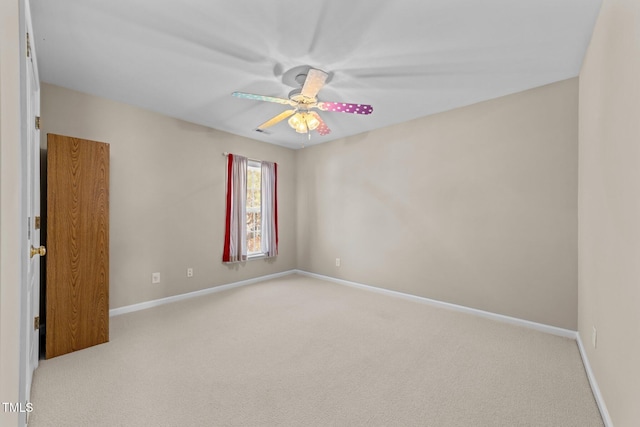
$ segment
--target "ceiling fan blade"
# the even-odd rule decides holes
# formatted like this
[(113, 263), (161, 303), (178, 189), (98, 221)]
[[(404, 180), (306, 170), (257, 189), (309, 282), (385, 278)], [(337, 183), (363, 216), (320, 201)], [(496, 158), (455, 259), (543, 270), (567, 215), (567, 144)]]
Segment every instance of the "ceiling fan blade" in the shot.
[(295, 105), (291, 100), (282, 98), (253, 94), (241, 92), (233, 92), (232, 95), (233, 96), (240, 98), (262, 101), (272, 102), (281, 104), (290, 105)]
[(323, 71), (316, 69), (311, 68), (308, 72), (303, 86), (301, 91), (301, 95), (308, 98), (315, 98), (321, 88), (323, 87), (328, 76), (328, 74)]
[(267, 128), (276, 124), (292, 115), (297, 111), (295, 110), (287, 110), (283, 112), (274, 117), (267, 121), (257, 127), (257, 129), (261, 130)]
[(372, 105), (362, 104), (341, 103), (337, 102), (318, 102), (316, 106), (319, 109), (323, 111), (340, 112), (346, 113), (361, 114), (367, 115), (372, 113), (373, 109)]
[(319, 134), (324, 136), (325, 135), (329, 134), (331, 131), (323, 120), (318, 113), (314, 112), (310, 112), (309, 114), (313, 115), (320, 123), (316, 129), (316, 130)]

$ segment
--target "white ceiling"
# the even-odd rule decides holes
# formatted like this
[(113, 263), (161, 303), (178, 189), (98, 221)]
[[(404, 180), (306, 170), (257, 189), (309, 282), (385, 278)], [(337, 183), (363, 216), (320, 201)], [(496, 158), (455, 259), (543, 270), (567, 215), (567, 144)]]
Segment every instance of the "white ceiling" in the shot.
[[(42, 81), (130, 104), (184, 120), (250, 138), (294, 148), (349, 136), (577, 76), (593, 29), (601, 0), (229, 0), (31, 0), (35, 42)], [(287, 108), (283, 105), (231, 97), (233, 90), (286, 98), (293, 87), (288, 84), (287, 71), (299, 66), (310, 66), (330, 72), (330, 80), (317, 96), (320, 101), (372, 104), (375, 110), (369, 116), (329, 112), (319, 112), (333, 132), (326, 136), (296, 134), (284, 121), (268, 129), (269, 135), (253, 131), (258, 125)]]

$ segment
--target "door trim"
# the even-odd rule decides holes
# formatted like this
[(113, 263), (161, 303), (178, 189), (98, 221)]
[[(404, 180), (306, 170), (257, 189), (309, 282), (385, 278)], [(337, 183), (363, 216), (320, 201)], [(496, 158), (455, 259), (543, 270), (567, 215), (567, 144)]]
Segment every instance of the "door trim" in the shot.
[[(2, 94), (2, 106), (0, 113), (0, 229), (2, 236), (2, 248), (0, 252), (0, 334), (2, 338), (2, 348), (0, 368), (0, 396), (2, 401), (9, 400), (16, 402), (21, 398), (24, 385), (22, 355), (23, 328), (22, 321), (22, 291), (24, 287), (26, 260), (24, 256), (24, 238), (26, 234), (25, 220), (23, 220), (24, 194), (21, 190), (24, 165), (21, 112), (23, 97), (22, 89), (25, 75), (23, 61), (17, 60), (20, 51), (25, 46), (24, 27), (24, 1), (15, 2), (0, 2), (0, 13), (3, 17), (3, 35), (0, 39), (0, 90)], [(23, 426), (27, 420), (17, 414), (0, 412), (0, 424), (10, 426)]]

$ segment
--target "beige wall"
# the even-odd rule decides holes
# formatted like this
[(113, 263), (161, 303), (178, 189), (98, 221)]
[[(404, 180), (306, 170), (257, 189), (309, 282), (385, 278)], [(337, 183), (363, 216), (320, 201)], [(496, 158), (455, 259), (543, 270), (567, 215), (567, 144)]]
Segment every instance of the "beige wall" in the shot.
[[(640, 5), (637, 0), (604, 0), (588, 52), (580, 75), (579, 168), (579, 332), (587, 351), (589, 359), (614, 425), (620, 427), (640, 425)], [(591, 346), (591, 335), (594, 325), (597, 329), (597, 349)]]
[[(43, 148), (46, 144), (46, 133), (53, 133), (106, 142), (111, 145), (110, 233), (110, 307), (114, 308), (234, 282), (255, 277), (294, 269), (296, 260), (295, 221), (295, 154), (292, 150), (247, 139), (174, 119), (130, 106), (55, 86), (44, 84), (42, 88)], [(251, 260), (242, 265), (227, 266), (221, 263), (224, 237), (225, 151), (253, 158), (274, 161), (279, 164), (279, 187), (280, 255), (273, 260)], [(162, 272), (161, 284), (151, 284), (151, 272)], [(194, 277), (187, 280), (186, 271), (188, 267), (194, 268)]]
[[(1, 1), (0, 6), (0, 199), (0, 402), (19, 402), (20, 338), (20, 318), (21, 252), (22, 246), (20, 230), (21, 226), (21, 185), (20, 106), (20, 68), (19, 64), (20, 52), (19, 1)], [(19, 425), (19, 413), (6, 413), (0, 407), (0, 425), (9, 427)]]
[[(298, 268), (308, 271), (575, 330), (577, 326), (577, 78), (555, 84), (297, 151), (298, 211)], [(341, 267), (334, 266), (336, 257), (341, 257)]]

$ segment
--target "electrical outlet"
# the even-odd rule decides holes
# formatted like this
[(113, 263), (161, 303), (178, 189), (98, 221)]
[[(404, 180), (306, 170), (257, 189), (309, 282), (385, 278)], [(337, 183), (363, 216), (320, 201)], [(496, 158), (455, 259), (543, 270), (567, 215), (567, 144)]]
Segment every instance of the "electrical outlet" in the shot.
[(596, 348), (597, 346), (597, 331), (595, 326), (594, 325), (592, 332), (592, 342), (593, 348)]
[(187, 268), (187, 270), (186, 274), (188, 278), (194, 277), (193, 276), (193, 268)]
[(336, 267), (340, 267), (341, 263), (341, 259), (340, 258), (336, 258), (336, 259), (335, 263)]
[(161, 279), (161, 275), (160, 272), (154, 272), (156, 273), (152, 273), (152, 284), (155, 284), (160, 283)]

